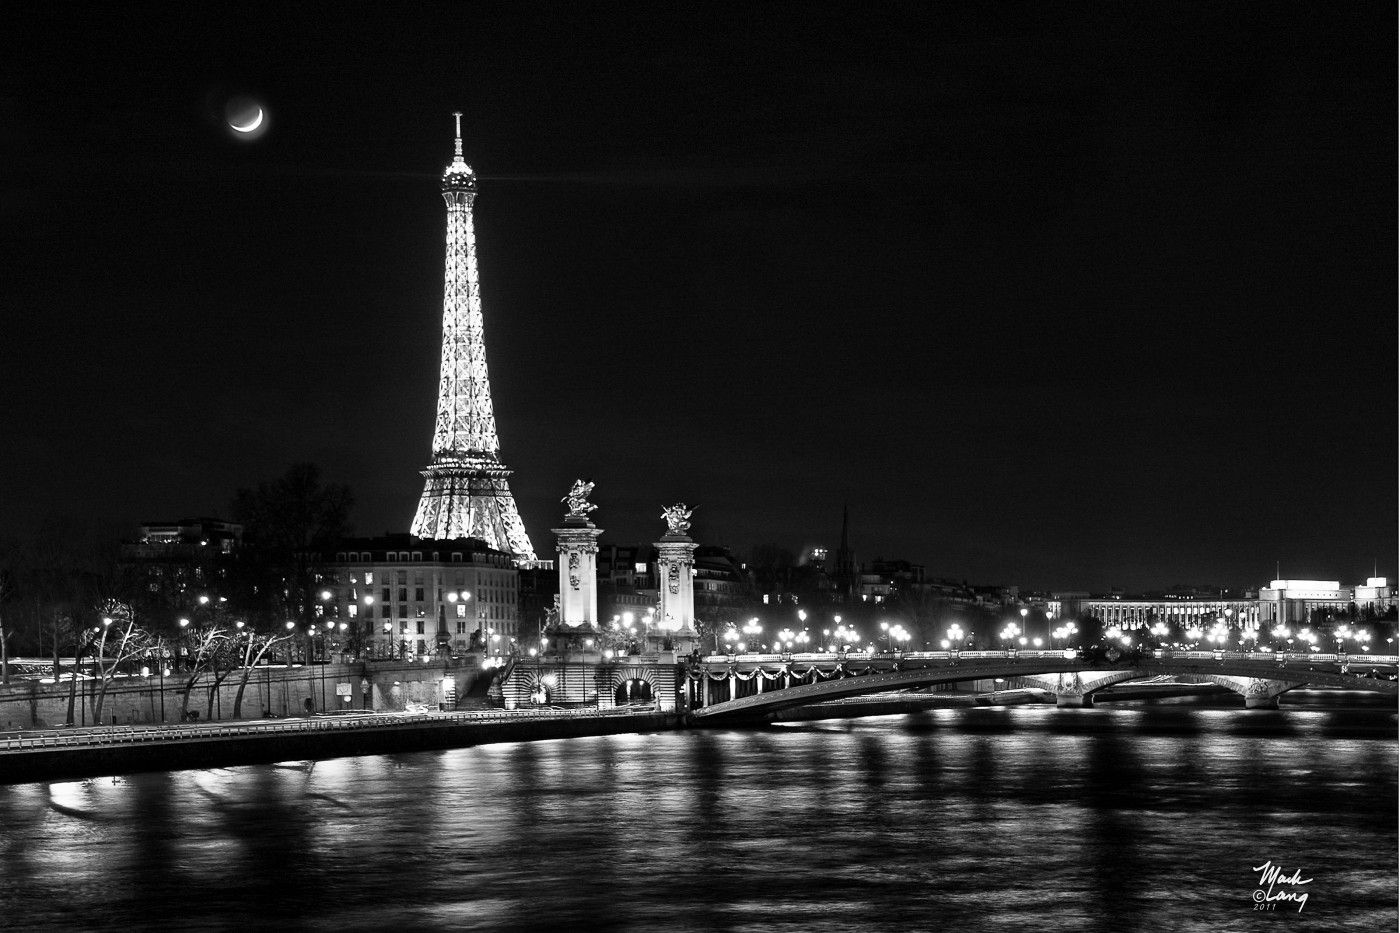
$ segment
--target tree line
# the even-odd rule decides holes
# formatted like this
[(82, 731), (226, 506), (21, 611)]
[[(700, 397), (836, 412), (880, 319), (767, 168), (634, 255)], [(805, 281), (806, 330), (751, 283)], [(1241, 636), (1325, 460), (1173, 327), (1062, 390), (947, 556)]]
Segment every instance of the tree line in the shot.
[(0, 683), (10, 683), (13, 656), (48, 658), (55, 679), (68, 679), (70, 724), (74, 719), (79, 671), (93, 682), (85, 690), (94, 720), (100, 722), (108, 690), (116, 677), (145, 670), (174, 675), (183, 683), (182, 716), (188, 716), (194, 685), (208, 674), (207, 719), (219, 687), (236, 672), (243, 672), (233, 711), (238, 717), (250, 670), (279, 651), (289, 659), (299, 637), (317, 620), (314, 555), (349, 534), (353, 496), (346, 485), (323, 482), (317, 465), (298, 462), (277, 478), (235, 491), (228, 512), (243, 528), (242, 546), (225, 555), (208, 548), (185, 548), (181, 561), (147, 561), (122, 553), (121, 541), (111, 530), (72, 519), (53, 518), (27, 539), (0, 539)]

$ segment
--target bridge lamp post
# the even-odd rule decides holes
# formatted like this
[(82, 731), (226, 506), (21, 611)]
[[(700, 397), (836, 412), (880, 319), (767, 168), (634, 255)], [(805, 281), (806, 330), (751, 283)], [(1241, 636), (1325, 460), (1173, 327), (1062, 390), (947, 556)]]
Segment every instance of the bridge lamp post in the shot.
[(791, 629), (783, 628), (777, 635), (778, 642), (776, 646), (780, 652), (790, 653), (795, 636)]
[(366, 607), (364, 620), (360, 625), (359, 631), (362, 633), (368, 642), (368, 647), (372, 658), (373, 652), (373, 624), (371, 620), (372, 607), (374, 602), (374, 596), (364, 596), (363, 601)]
[[(742, 630), (748, 643), (753, 644), (759, 644), (758, 640), (761, 635), (763, 628), (757, 617), (753, 617), (744, 625)], [(744, 649), (742, 645), (738, 648), (742, 653)]]
[(726, 651), (732, 660), (735, 651), (735, 644), (738, 639), (738, 633), (735, 628), (731, 627), (725, 630), (723, 637), (726, 645)]
[(188, 668), (189, 652), (188, 629), (191, 620), (183, 617), (178, 620), (180, 631), (179, 637), (180, 641), (180, 645), (177, 652), (177, 668)]

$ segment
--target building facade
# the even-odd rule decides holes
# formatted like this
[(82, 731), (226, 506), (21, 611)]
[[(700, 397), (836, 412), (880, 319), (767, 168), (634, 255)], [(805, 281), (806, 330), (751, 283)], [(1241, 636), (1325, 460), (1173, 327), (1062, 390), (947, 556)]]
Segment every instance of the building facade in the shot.
[(1345, 586), (1338, 581), (1296, 580), (1278, 579), (1259, 592), (1259, 606), (1261, 621), (1268, 626), (1306, 624), (1312, 621), (1314, 613), (1320, 610), (1338, 618), (1361, 619), (1383, 616), (1396, 607), (1396, 590), (1385, 577), (1370, 577), (1363, 585)]
[[(1085, 615), (1097, 618), (1107, 625), (1114, 625), (1125, 628), (1149, 627), (1159, 622), (1184, 628), (1195, 626), (1209, 626), (1223, 618), (1233, 627), (1256, 629), (1259, 624), (1259, 602), (1253, 599), (1139, 598), (1089, 598), (1075, 600), (1069, 618)], [(1057, 606), (1053, 599), (1049, 613), (1054, 616), (1063, 615), (1064, 600)]]
[(423, 539), (403, 534), (345, 540), (333, 554), (325, 555), (317, 571), (321, 615), (333, 625), (343, 622), (357, 633), (361, 648), (395, 656), (427, 656), (442, 652), (482, 650), (490, 654), (508, 654), (520, 638), (519, 573), (512, 554), (490, 548), (478, 539)]
[(121, 543), (119, 552), (122, 568), (135, 578), (141, 591), (138, 608), (145, 616), (155, 615), (162, 624), (171, 624), (176, 617), (198, 605), (199, 596), (213, 601), (229, 589), (229, 579), (242, 546), (242, 525), (222, 519), (203, 517), (141, 523), (137, 539)]

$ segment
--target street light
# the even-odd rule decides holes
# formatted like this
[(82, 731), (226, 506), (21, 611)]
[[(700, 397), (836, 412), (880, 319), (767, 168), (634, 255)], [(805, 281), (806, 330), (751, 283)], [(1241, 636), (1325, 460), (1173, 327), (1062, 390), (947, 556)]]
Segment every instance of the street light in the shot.
[[(757, 617), (753, 617), (749, 621), (745, 623), (742, 629), (744, 635), (749, 643), (757, 643), (763, 629)], [(742, 646), (739, 651), (743, 651)]]

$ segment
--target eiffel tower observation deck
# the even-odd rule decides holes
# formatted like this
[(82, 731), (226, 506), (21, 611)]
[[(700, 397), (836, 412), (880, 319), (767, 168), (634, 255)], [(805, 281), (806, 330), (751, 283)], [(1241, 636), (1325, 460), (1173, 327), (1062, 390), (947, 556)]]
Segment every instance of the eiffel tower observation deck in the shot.
[(472, 209), (477, 190), (476, 175), (463, 159), (460, 113), (456, 113), (455, 157), (442, 176), (441, 188), (447, 209), (447, 228), (442, 351), (438, 401), (430, 465), (423, 472), (426, 484), (410, 530), (413, 535), (426, 539), (479, 538), (492, 548), (511, 553), (520, 563), (536, 558), (508, 484), (509, 471), (501, 462), (487, 368)]

